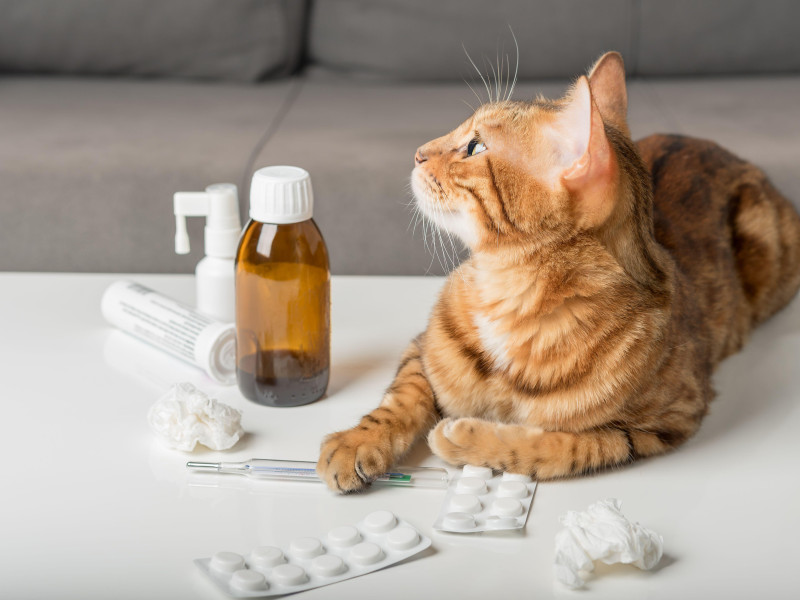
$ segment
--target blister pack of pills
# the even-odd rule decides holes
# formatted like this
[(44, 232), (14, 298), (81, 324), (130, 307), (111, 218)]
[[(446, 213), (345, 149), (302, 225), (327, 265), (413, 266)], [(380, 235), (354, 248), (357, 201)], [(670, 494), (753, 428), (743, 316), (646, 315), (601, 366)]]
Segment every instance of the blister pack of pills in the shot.
[(209, 558), (195, 559), (195, 564), (224, 592), (234, 597), (243, 598), (266, 597), (293, 593), (338, 582), (385, 568), (414, 555), (429, 547), (432, 541), (389, 511), (377, 511), (371, 513), (354, 526), (347, 525), (331, 529), (324, 538), (301, 537), (295, 539), (285, 548), (274, 546), (258, 546), (246, 555), (229, 552), (219, 552)]
[(528, 476), (508, 473), (495, 476), (490, 468), (470, 465), (466, 465), (459, 476), (453, 478), (450, 483), (439, 516), (433, 525), (435, 530), (464, 533), (516, 529), (524, 527), (532, 502), (537, 483)]

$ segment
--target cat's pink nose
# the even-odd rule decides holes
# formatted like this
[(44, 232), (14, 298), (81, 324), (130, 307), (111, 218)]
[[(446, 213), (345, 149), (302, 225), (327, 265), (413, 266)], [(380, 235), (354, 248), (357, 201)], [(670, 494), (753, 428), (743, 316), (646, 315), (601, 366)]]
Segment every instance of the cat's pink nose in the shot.
[(418, 165), (428, 160), (428, 158), (422, 153), (420, 149), (419, 148), (416, 152), (414, 159), (415, 160), (415, 164)]

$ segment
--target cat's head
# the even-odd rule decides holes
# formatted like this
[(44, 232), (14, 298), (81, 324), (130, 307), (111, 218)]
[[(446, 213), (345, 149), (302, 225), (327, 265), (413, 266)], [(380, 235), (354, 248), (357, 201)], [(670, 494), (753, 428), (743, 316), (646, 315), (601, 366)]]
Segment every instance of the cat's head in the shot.
[(627, 100), (623, 61), (618, 53), (608, 53), (598, 61), (588, 76), (581, 76), (562, 99), (551, 101), (540, 99), (529, 102), (503, 101), (484, 104), (468, 119), (453, 131), (420, 147), (416, 152), (412, 188), (421, 211), (438, 226), (457, 236), (473, 250), (533, 242), (581, 230), (601, 227), (615, 211), (622, 177), (618, 157), (610, 136), (629, 140), (626, 120)]

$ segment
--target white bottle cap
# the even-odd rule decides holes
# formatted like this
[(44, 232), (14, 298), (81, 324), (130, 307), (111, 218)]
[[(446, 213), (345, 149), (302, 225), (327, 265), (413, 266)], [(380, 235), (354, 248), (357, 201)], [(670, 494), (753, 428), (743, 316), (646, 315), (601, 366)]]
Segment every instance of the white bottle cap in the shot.
[(290, 166), (272, 166), (260, 169), (254, 173), (251, 184), (250, 201), (250, 216), (253, 220), (264, 223), (283, 224), (297, 223), (312, 218), (313, 208), (313, 192), (309, 173), (301, 168)]

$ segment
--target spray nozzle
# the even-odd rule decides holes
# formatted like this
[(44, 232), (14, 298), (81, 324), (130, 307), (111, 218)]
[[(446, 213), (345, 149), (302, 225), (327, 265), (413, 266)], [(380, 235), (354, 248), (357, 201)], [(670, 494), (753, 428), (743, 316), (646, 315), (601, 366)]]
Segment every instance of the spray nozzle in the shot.
[(186, 216), (203, 216), (207, 217), (205, 229), (205, 251), (207, 255), (222, 258), (234, 258), (241, 229), (237, 192), (235, 184), (223, 183), (209, 186), (205, 192), (178, 192), (174, 194), (174, 212), (176, 220), (175, 249), (176, 254), (187, 254), (191, 249), (186, 224)]

